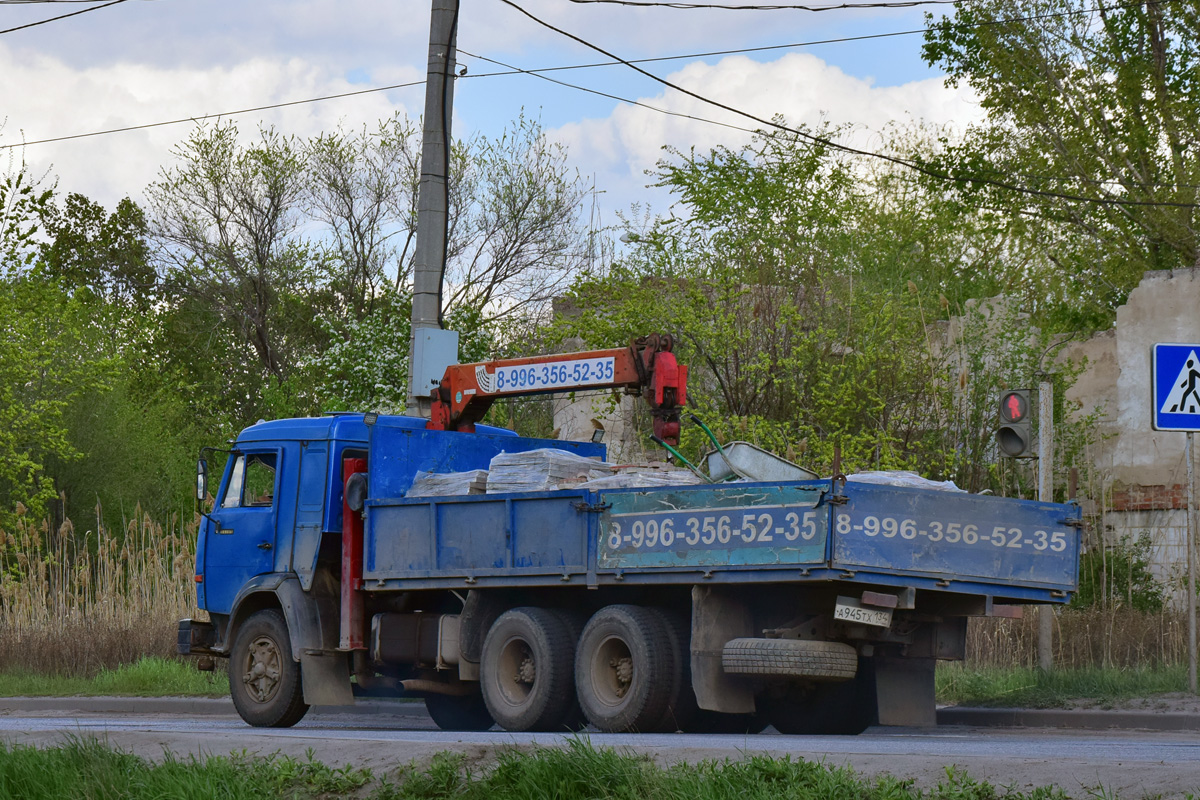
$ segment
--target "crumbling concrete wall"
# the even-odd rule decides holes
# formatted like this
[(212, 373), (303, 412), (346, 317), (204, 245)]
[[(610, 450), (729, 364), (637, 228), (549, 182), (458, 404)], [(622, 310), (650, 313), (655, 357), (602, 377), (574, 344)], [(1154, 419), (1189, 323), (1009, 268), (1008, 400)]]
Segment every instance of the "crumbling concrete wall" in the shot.
[(1186, 492), (1185, 433), (1152, 430), (1151, 350), (1159, 342), (1200, 342), (1200, 269), (1148, 272), (1117, 313), (1114, 328), (1068, 346), (1063, 354), (1077, 361), (1086, 358), (1088, 366), (1068, 393), (1068, 399), (1080, 402), (1083, 413), (1099, 408), (1101, 439), (1089, 454), (1093, 473), (1088, 493), (1096, 511), (1101, 515), (1106, 541), (1149, 535), (1154, 571), (1160, 578), (1178, 587), (1186, 560)]

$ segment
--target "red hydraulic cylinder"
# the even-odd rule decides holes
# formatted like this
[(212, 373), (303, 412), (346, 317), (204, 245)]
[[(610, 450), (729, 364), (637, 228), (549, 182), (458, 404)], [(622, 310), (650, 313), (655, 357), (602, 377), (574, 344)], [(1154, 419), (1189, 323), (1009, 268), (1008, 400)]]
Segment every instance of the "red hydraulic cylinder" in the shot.
[[(361, 513), (350, 510), (343, 490), (343, 510), (340, 615), (340, 650), (366, 649), (362, 584), (363, 558), (363, 518)], [(343, 461), (342, 479), (344, 488), (351, 475), (367, 471), (367, 461), (361, 458), (348, 458)]]

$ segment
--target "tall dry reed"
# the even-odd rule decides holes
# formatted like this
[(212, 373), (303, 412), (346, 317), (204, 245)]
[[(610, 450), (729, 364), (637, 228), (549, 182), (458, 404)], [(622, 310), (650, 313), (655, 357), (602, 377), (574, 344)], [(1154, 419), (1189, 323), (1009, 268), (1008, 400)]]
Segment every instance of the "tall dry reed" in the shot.
[(174, 652), (177, 619), (198, 614), (193, 581), (196, 525), (174, 516), (162, 525), (138, 509), (119, 531), (105, 527), (98, 507), (94, 530), (78, 533), (70, 520), (55, 528), (46, 520), (30, 520), (20, 507), (15, 531), (0, 530), (0, 669), (34, 671), (39, 673), (84, 676), (138, 660), (143, 655), (171, 656)]
[[(1063, 608), (1055, 612), (1054, 637), (1054, 663), (1061, 668), (1110, 667), (1158, 667), (1185, 663), (1187, 656), (1187, 625), (1185, 613), (1170, 608), (1156, 613), (1111, 607), (1082, 609)], [(1037, 642), (1037, 610), (1029, 606), (1022, 619), (986, 618), (970, 619), (968, 626), (966, 665), (982, 667), (1034, 667), (1038, 665)]]

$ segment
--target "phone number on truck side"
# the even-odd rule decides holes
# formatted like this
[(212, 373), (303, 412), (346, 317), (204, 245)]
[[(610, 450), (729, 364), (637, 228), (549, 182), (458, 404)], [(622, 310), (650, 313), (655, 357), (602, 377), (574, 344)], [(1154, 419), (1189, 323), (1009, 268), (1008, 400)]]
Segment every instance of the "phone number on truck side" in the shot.
[(751, 508), (706, 509), (698, 514), (685, 512), (618, 514), (608, 524), (606, 543), (609, 551), (630, 550), (679, 550), (688, 547), (741, 546), (785, 546), (789, 543), (807, 542), (816, 538), (826, 523), (825, 511), (790, 509), (786, 506), (756, 506)]
[(921, 527), (913, 518), (899, 518), (887, 516), (865, 515), (856, 523), (848, 513), (836, 515), (835, 532), (840, 535), (862, 534), (868, 537), (915, 539), (924, 538), (931, 542), (1023, 549), (1029, 548), (1035, 551), (1063, 552), (1068, 548), (1072, 535), (1066, 531), (1027, 530), (1000, 524), (982, 532), (977, 525), (954, 522), (926, 521)]

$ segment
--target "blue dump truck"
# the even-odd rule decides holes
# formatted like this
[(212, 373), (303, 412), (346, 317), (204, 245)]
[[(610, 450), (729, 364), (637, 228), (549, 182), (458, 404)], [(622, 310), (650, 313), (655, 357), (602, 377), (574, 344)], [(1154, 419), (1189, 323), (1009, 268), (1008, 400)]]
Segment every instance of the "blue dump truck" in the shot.
[[(198, 601), (210, 619), (180, 621), (179, 652), (228, 659), (232, 698), (242, 719), (254, 726), (293, 726), (311, 705), (344, 705), (362, 697), (422, 697), (434, 722), (451, 730), (563, 731), (590, 724), (601, 731), (748, 731), (772, 724), (782, 733), (856, 733), (871, 725), (934, 725), (934, 664), (964, 657), (968, 617), (1013, 614), (1017, 605), (1065, 603), (1076, 587), (1081, 532), (1078, 506), (833, 479), (423, 497), (407, 497), (416, 475), (486, 469), (496, 455), (551, 447), (590, 457), (604, 457), (604, 445), (524, 438), (497, 427), (443, 425), (434, 419), (356, 413), (258, 423), (236, 437), (219, 480), (200, 462), (196, 494), (216, 497), (200, 528), (196, 562)], [(669, 414), (656, 420), (656, 430), (677, 433)]]

